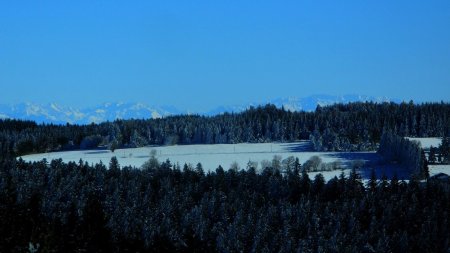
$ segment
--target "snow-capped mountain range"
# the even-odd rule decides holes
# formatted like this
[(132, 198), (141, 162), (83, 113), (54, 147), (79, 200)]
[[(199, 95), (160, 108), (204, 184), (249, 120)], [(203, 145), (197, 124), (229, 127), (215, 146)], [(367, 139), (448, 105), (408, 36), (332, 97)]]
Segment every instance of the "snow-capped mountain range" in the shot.
[(77, 108), (65, 106), (54, 103), (47, 104), (25, 103), (13, 105), (0, 105), (0, 118), (10, 118), (32, 120), (41, 123), (45, 123), (64, 124), (68, 123), (73, 124), (81, 124), (98, 123), (106, 121), (113, 121), (116, 119), (129, 119), (133, 118), (137, 119), (148, 118), (160, 118), (166, 116), (174, 115), (184, 113), (173, 107), (167, 106), (153, 107), (140, 103), (105, 103), (98, 106), (85, 108)]
[(178, 109), (172, 106), (151, 106), (141, 103), (105, 103), (98, 106), (85, 108), (77, 108), (65, 106), (53, 103), (47, 104), (25, 103), (10, 105), (0, 105), (0, 118), (10, 118), (32, 120), (41, 123), (66, 124), (83, 124), (96, 123), (118, 119), (126, 119), (159, 118), (172, 115), (187, 114), (196, 114), (212, 116), (226, 112), (240, 112), (245, 110), (252, 106), (263, 105), (269, 103), (273, 104), (280, 108), (283, 107), (287, 110), (294, 111), (312, 111), (316, 109), (317, 105), (325, 106), (337, 103), (362, 102), (367, 101), (380, 102), (401, 102), (396, 99), (390, 99), (385, 97), (379, 98), (367, 96), (355, 95), (334, 96), (328, 95), (314, 95), (309, 97), (299, 98), (280, 98), (268, 101), (265, 103), (250, 103), (246, 105), (222, 106), (206, 112), (192, 112)]

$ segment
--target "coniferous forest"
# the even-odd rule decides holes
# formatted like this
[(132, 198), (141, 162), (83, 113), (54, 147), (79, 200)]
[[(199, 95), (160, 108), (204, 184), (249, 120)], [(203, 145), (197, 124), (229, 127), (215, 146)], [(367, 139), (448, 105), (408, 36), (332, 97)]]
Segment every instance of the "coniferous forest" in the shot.
[(167, 161), (142, 170), (127, 167), (121, 168), (113, 158), (109, 165), (98, 164), (92, 167), (82, 162), (65, 164), (60, 161), (29, 163), (21, 161), (5, 161), (1, 163), (0, 214), (0, 252), (25, 252), (31, 249), (39, 249), (35, 252), (283, 252), (448, 252), (450, 235), (450, 183), (430, 180), (425, 183), (412, 180), (408, 183), (394, 179), (389, 181), (385, 178), (377, 181), (374, 177), (364, 186), (357, 173), (353, 173), (347, 178), (342, 176), (326, 182), (320, 175), (312, 179), (305, 173), (293, 170), (282, 176), (280, 171), (267, 168), (259, 175), (252, 169), (245, 171), (225, 171), (221, 168), (205, 174), (201, 168), (191, 169), (174, 167)]
[[(427, 159), (416, 143), (405, 140), (404, 136), (426, 137), (431, 136), (444, 137), (441, 146), (433, 151), (444, 162), (449, 162), (450, 105), (445, 103), (424, 104), (402, 103), (349, 103), (317, 108), (315, 112), (292, 112), (269, 105), (250, 109), (239, 114), (224, 114), (213, 117), (195, 116), (178, 116), (147, 120), (125, 120), (87, 125), (39, 125), (31, 121), (0, 120), (0, 252), (448, 252), (450, 248), (450, 182), (427, 177), (425, 166), (431, 155)], [(257, 173), (253, 167), (243, 171), (220, 168), (205, 173), (200, 162), (196, 167), (174, 165), (169, 161), (159, 161), (153, 156), (143, 168), (122, 167), (114, 157), (109, 164), (65, 163), (60, 160), (33, 162), (25, 162), (17, 156), (39, 152), (97, 148), (137, 147), (147, 145), (289, 141), (310, 139), (316, 150), (341, 151), (377, 150), (388, 161), (395, 161), (420, 175), (406, 182), (393, 178), (375, 178), (375, 171), (368, 182), (363, 183), (356, 170), (347, 177), (343, 174), (326, 182), (321, 174), (311, 179), (300, 164), (284, 171), (269, 166)]]
[(337, 104), (332, 106), (322, 107), (318, 106), (315, 112), (292, 112), (269, 105), (252, 108), (237, 114), (227, 113), (212, 117), (193, 115), (173, 116), (159, 119), (135, 120), (119, 120), (99, 124), (81, 125), (38, 125), (31, 121), (0, 120), (0, 155), (12, 157), (32, 153), (66, 150), (95, 148), (100, 145), (107, 146), (111, 149), (122, 147), (138, 147), (146, 145), (203, 144), (237, 143), (248, 142), (252, 143), (277, 141), (284, 142), (300, 140), (311, 140), (316, 151), (355, 151), (376, 150), (383, 133), (389, 131), (397, 136), (424, 137), (438, 137), (447, 136), (450, 131), (450, 103), (433, 103), (417, 105), (411, 102), (402, 104), (386, 103), (380, 104), (368, 102), (364, 103)]

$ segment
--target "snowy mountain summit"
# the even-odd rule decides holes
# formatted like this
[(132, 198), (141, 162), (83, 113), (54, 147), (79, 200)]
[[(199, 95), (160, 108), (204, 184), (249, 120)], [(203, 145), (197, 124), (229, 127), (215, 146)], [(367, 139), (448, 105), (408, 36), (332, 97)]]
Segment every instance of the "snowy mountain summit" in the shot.
[(354, 102), (375, 102), (379, 103), (388, 102), (393, 102), (400, 103), (402, 100), (395, 99), (391, 99), (387, 97), (375, 97), (359, 95), (345, 95), (341, 96), (325, 95), (314, 95), (310, 96), (301, 98), (295, 97), (279, 98), (267, 101), (266, 103), (251, 103), (246, 105), (226, 106), (222, 106), (215, 109), (207, 113), (207, 115), (214, 115), (226, 112), (240, 112), (245, 110), (253, 106), (257, 106), (263, 104), (272, 104), (279, 108), (283, 108), (289, 111), (314, 111), (318, 105), (322, 106), (326, 106), (335, 104), (340, 103), (344, 104)]
[(314, 111), (318, 105), (323, 106), (332, 105), (338, 103), (342, 103), (344, 104), (354, 102), (366, 102), (370, 101), (379, 103), (386, 102), (400, 102), (396, 99), (392, 99), (385, 97), (375, 97), (359, 95), (345, 95), (341, 96), (323, 95), (312, 95), (312, 96), (301, 98), (292, 97), (288, 98), (284, 98), (276, 99), (269, 102), (279, 107), (283, 107), (287, 110), (294, 111)]
[[(31, 120), (41, 123), (66, 124), (81, 124), (98, 123), (106, 121), (113, 121), (116, 119), (138, 119), (159, 118), (172, 115), (187, 114), (193, 114), (191, 112), (180, 110), (172, 106), (151, 106), (141, 103), (105, 103), (97, 106), (85, 108), (77, 108), (65, 106), (53, 103), (46, 104), (26, 103), (11, 105), (0, 105), (0, 118), (9, 118)], [(203, 112), (193, 112), (202, 115), (211, 116), (227, 112), (233, 112), (237, 113), (245, 110), (251, 107), (269, 103), (281, 108), (292, 111), (314, 111), (318, 105), (323, 106), (339, 103), (362, 102), (367, 101), (380, 102), (388, 102), (393, 101), (398, 102), (398, 100), (392, 100), (386, 97), (380, 98), (356, 95), (335, 96), (325, 95), (316, 95), (302, 98), (280, 98), (268, 101), (265, 103), (250, 103), (246, 105), (226, 106), (221, 106), (209, 111)]]
[(10, 106), (6, 105), (0, 105), (0, 118), (10, 118), (32, 120), (41, 123), (45, 123), (64, 124), (68, 123), (73, 124), (81, 124), (98, 123), (106, 121), (112, 121), (116, 119), (129, 119), (133, 118), (137, 119), (148, 118), (160, 118), (166, 116), (183, 113), (175, 108), (167, 106), (153, 107), (140, 103), (106, 103), (98, 106), (81, 109), (59, 105), (54, 103), (46, 104), (24, 103)]

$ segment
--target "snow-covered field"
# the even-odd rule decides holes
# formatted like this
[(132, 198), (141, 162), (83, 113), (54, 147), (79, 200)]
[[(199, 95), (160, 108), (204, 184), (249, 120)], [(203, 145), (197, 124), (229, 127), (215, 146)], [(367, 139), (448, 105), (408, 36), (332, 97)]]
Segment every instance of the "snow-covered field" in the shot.
[(450, 165), (429, 165), (429, 169), (430, 175), (431, 176), (441, 173), (446, 173), (444, 174), (450, 175)]
[[(336, 161), (340, 161), (343, 166), (347, 168), (343, 173), (348, 174), (350, 165), (355, 161), (364, 161), (366, 164), (360, 171), (361, 176), (366, 179), (370, 177), (371, 168), (376, 169), (377, 177), (381, 177), (382, 174), (386, 174), (389, 178), (396, 174), (401, 179), (407, 179), (408, 172), (400, 168), (396, 168), (392, 165), (384, 165), (380, 162), (380, 157), (374, 152), (315, 152), (311, 151), (310, 143), (306, 141), (301, 142), (287, 143), (265, 143), (251, 144), (247, 143), (237, 144), (191, 145), (159, 146), (128, 149), (118, 149), (114, 153), (108, 150), (86, 150), (46, 153), (23, 156), (22, 158), (27, 161), (39, 161), (45, 158), (49, 161), (53, 159), (62, 159), (66, 162), (73, 161), (77, 162), (82, 159), (90, 164), (102, 162), (107, 165), (112, 157), (116, 156), (121, 166), (130, 166), (139, 167), (149, 160), (152, 151), (156, 154), (156, 158), (161, 162), (165, 161), (169, 159), (173, 165), (179, 163), (182, 167), (185, 163), (194, 166), (200, 162), (205, 171), (213, 171), (220, 165), (227, 171), (235, 161), (241, 169), (245, 169), (249, 161), (256, 162), (258, 165), (257, 169), (262, 169), (261, 162), (267, 161), (271, 162), (274, 156), (277, 155), (284, 159), (290, 156), (299, 158), (301, 165), (313, 156), (319, 156), (323, 162), (328, 163)], [(450, 165), (430, 165), (430, 176), (440, 173), (450, 174)], [(422, 145), (431, 145), (435, 146), (436, 142), (440, 143), (440, 138), (412, 138), (423, 143)], [(340, 174), (340, 170), (321, 172), (327, 181), (328, 180)], [(311, 172), (309, 175), (312, 178), (320, 172)]]
[[(440, 143), (441, 145), (442, 138), (438, 137), (420, 138), (414, 138), (408, 137), (409, 140), (413, 140), (418, 141), (425, 150), (429, 150), (431, 146), (435, 147), (439, 147)], [(441, 173), (444, 173), (450, 175), (450, 165), (429, 165), (429, 169), (430, 175), (431, 176)]]
[(442, 138), (438, 137), (420, 138), (416, 138), (408, 137), (409, 141), (410, 140), (418, 141), (421, 145), (423, 149), (428, 149), (432, 146), (434, 147), (438, 147), (441, 143)]
[[(107, 165), (112, 156), (116, 156), (121, 166), (129, 165), (139, 167), (150, 158), (152, 150), (155, 150), (157, 159), (161, 162), (168, 159), (174, 164), (178, 163), (182, 166), (186, 163), (194, 166), (200, 161), (205, 171), (214, 170), (220, 165), (225, 169), (229, 169), (232, 163), (237, 162), (242, 169), (246, 168), (249, 161), (258, 162), (258, 168), (261, 169), (261, 162), (265, 160), (271, 161), (275, 155), (279, 155), (283, 159), (291, 156), (298, 157), (302, 164), (312, 156), (319, 156), (323, 162), (328, 163), (339, 160), (343, 166), (349, 166), (353, 161), (357, 160), (368, 161), (372, 162), (379, 159), (378, 155), (374, 152), (315, 152), (311, 151), (309, 142), (305, 141), (303, 142), (288, 143), (228, 144), (204, 145), (183, 145), (167, 146), (145, 147), (130, 149), (118, 149), (113, 153), (108, 150), (89, 150), (58, 152), (28, 155), (21, 157), (27, 161), (37, 161), (45, 158), (49, 160), (62, 158), (65, 162), (73, 161), (77, 162), (82, 159), (90, 164), (94, 164), (101, 161)], [(328, 179), (340, 174), (341, 171), (334, 171), (330, 172), (321, 173)], [(310, 173), (313, 176), (318, 173)]]

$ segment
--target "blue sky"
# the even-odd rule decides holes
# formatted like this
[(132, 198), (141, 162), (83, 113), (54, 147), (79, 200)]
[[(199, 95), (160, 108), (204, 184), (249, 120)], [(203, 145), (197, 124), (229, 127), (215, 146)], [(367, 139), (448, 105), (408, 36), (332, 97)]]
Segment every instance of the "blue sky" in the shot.
[(332, 95), (359, 94), (428, 101), (450, 101), (450, 1), (416, 1), (300, 1), (80, 1), (17, 1), (0, 2), (0, 103), (36, 102), (41, 103), (56, 102), (73, 106), (88, 106), (110, 101), (141, 102), (157, 105), (173, 105), (183, 109), (202, 110), (218, 106), (251, 102), (262, 102), (272, 98), (293, 96), (302, 97), (314, 94), (328, 94)]

